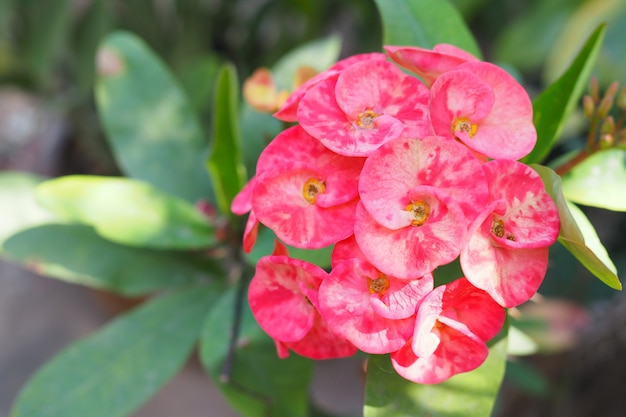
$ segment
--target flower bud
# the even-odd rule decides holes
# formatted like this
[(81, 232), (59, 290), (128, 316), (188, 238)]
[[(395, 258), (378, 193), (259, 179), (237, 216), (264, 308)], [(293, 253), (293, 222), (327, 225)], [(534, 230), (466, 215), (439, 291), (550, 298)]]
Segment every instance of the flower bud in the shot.
[(612, 134), (606, 133), (608, 134), (602, 134), (599, 139), (599, 145), (601, 149), (607, 149), (613, 146), (613, 145), (615, 141), (614, 135)]
[(583, 106), (584, 114), (587, 119), (591, 119), (593, 117), (595, 110), (595, 103), (593, 99), (590, 95), (585, 95), (583, 98)]
[(597, 78), (593, 77), (592, 77), (590, 81), (590, 95), (594, 102), (594, 103), (598, 103), (600, 99), (599, 98), (599, 90)]

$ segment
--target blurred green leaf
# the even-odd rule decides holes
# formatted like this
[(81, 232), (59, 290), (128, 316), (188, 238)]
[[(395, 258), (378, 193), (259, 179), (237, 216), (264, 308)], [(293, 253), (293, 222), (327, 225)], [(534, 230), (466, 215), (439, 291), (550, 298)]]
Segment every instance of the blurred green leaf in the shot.
[[(261, 257), (271, 255), (274, 251), (276, 236), (273, 231), (260, 224), (256, 243), (251, 252), (246, 255), (246, 259), (250, 265), (255, 265)], [(303, 249), (285, 245), (288, 249), (289, 255), (292, 258), (303, 260), (317, 265), (323, 268), (329, 268), (331, 265), (331, 256), (334, 245), (319, 249)]]
[(125, 178), (75, 175), (62, 177), (44, 182), (37, 187), (36, 194), (39, 203), (66, 221), (92, 225), (100, 235), (115, 242), (140, 247), (187, 249), (196, 248), (205, 248), (215, 243), (214, 230), (205, 217), (192, 205), (184, 200), (163, 193), (146, 183)]
[[(559, 35), (546, 58), (543, 77), (546, 82), (550, 82), (556, 79), (568, 66), (587, 37), (600, 25), (608, 25), (605, 41), (611, 41), (613, 47), (609, 48), (603, 43), (594, 72), (594, 76), (606, 76), (612, 73), (623, 80), (625, 67), (619, 66), (620, 62), (615, 60), (621, 54), (623, 65), (625, 56), (623, 45), (625, 31), (624, 24), (626, 16), (626, 3), (622, 0), (588, 0), (583, 2), (568, 18), (565, 26), (559, 31)], [(607, 85), (616, 78), (603, 78), (603, 85)], [(606, 68), (606, 65), (613, 66), (613, 68)]]
[(238, 119), (238, 105), (239, 99), (237, 75), (235, 69), (232, 65), (228, 64), (223, 66), (218, 74), (215, 94), (212, 149), (206, 166), (212, 178), (218, 205), (222, 213), (230, 215), (230, 206), (233, 199), (245, 184), (247, 177), (245, 166), (243, 162), (241, 147), (242, 142), (239, 130)]
[(192, 202), (212, 197), (211, 184), (204, 168), (208, 145), (193, 107), (178, 84), (161, 61), (140, 39), (129, 33), (117, 32), (108, 36), (101, 45), (98, 52), (98, 71), (95, 90), (97, 104), (101, 119), (117, 162), (126, 175), (149, 182), (161, 190)]
[(85, 93), (90, 92), (94, 82), (95, 72), (95, 61), (96, 51), (99, 43), (104, 36), (114, 25), (114, 18), (111, 11), (110, 2), (107, 0), (96, 0), (91, 2), (87, 9), (76, 23), (75, 33), (73, 37), (74, 47), (76, 54), (76, 61), (73, 66), (77, 71), (76, 75), (79, 86)]
[(227, 357), (237, 295), (235, 290), (226, 293), (213, 307), (206, 321), (201, 339), (200, 352), (202, 363), (232, 406), (245, 417), (303, 417), (308, 415), (308, 389), (313, 370), (313, 362), (294, 354), (285, 359), (278, 358), (274, 342), (266, 335), (256, 322), (245, 298), (241, 307), (241, 326), (235, 349), (233, 365), (229, 377), (230, 382), (226, 383), (221, 379), (223, 365)]
[(537, 163), (543, 161), (550, 151), (555, 141), (560, 135), (567, 120), (577, 105), (586, 86), (604, 37), (606, 30), (606, 25), (600, 25), (590, 37), (576, 58), (566, 72), (556, 81), (542, 92), (533, 102), (533, 121), (537, 131), (537, 142), (533, 150), (522, 160), (527, 163)]
[(115, 320), (93, 335), (66, 348), (36, 374), (21, 391), (13, 407), (11, 417), (111, 417), (126, 416), (154, 394), (182, 367), (189, 356), (196, 341), (206, 313), (218, 295), (218, 287), (205, 287), (183, 291), (154, 300)]
[(581, 0), (545, 0), (537, 2), (530, 3), (526, 13), (515, 14), (515, 20), (505, 27), (495, 40), (494, 55), (496, 61), (503, 61), (514, 66), (518, 69), (527, 72), (535, 70), (544, 64), (549, 52), (572, 13)]
[(567, 174), (563, 176), (562, 181), (563, 193), (567, 199), (580, 204), (618, 211), (626, 211), (626, 150), (614, 148), (593, 154), (577, 165)]
[(53, 69), (56, 64), (68, 36), (71, 20), (71, 9), (72, 3), (68, 0), (55, 0), (57, 1), (35, 2), (25, 5), (26, 17), (25, 22), (26, 30), (25, 46), (22, 50), (31, 71), (40, 82), (47, 82), (54, 73)]
[(415, 46), (429, 49), (440, 43), (448, 43), (461, 48), (480, 58), (482, 54), (472, 34), (469, 30), (462, 17), (454, 7), (447, 0), (375, 0), (380, 12), (383, 24), (383, 45), (402, 45)]
[(60, 225), (56, 224), (35, 227), (20, 232), (7, 239), (4, 246), (5, 255), (24, 264), (38, 273), (65, 281), (111, 291), (130, 296), (145, 294), (160, 289), (220, 280), (226, 274), (212, 261), (192, 254), (127, 247), (106, 240), (99, 236), (91, 227), (79, 225)]
[(296, 72), (300, 67), (305, 66), (311, 67), (320, 72), (325, 70), (337, 61), (341, 50), (341, 39), (336, 34), (325, 38), (307, 43), (286, 54), (272, 68), (272, 76), (276, 85), (279, 90), (285, 90), (289, 91), (293, 90), (293, 83)]
[(544, 183), (546, 190), (551, 196), (557, 205), (561, 226), (558, 241), (570, 252), (595, 276), (611, 288), (621, 290), (622, 286), (616, 273), (615, 267), (598, 238), (594, 228), (581, 212), (572, 212), (562, 192), (560, 177), (552, 169), (539, 165), (533, 164), (532, 168), (539, 173)]
[(179, 68), (178, 73), (181, 83), (191, 103), (198, 113), (202, 115), (210, 109), (216, 77), (221, 66), (221, 61), (216, 55), (210, 54), (204, 54), (190, 60)]
[(370, 355), (367, 378), (364, 417), (484, 417), (490, 415), (505, 372), (507, 338), (498, 336), (492, 343), (487, 360), (478, 368), (470, 372), (456, 375), (441, 384), (417, 384), (400, 377), (393, 368), (388, 355)]
[(549, 381), (535, 368), (529, 364), (512, 361), (507, 361), (506, 372), (507, 380), (517, 387), (534, 395), (545, 396), (549, 393)]
[(44, 178), (31, 174), (19, 172), (4, 172), (0, 174), (0, 220), (0, 245), (11, 235), (23, 229), (54, 220), (53, 214), (39, 206), (35, 199), (35, 188)]
[(258, 112), (247, 104), (243, 104), (240, 116), (241, 135), (243, 142), (243, 147), (242, 151), (245, 165), (248, 172), (252, 173), (256, 172), (256, 163), (260, 154), (269, 143), (284, 127), (282, 122), (272, 116), (271, 114)]
[(508, 344), (507, 354), (515, 356), (521, 356), (534, 354), (538, 352), (539, 348), (538, 344), (529, 336), (520, 329), (514, 325), (510, 325), (508, 335), (509, 339)]

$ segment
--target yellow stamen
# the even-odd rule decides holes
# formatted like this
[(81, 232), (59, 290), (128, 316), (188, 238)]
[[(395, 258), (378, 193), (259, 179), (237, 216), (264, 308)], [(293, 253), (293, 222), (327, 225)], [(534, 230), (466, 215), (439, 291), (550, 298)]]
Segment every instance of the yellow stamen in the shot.
[(314, 178), (312, 178), (304, 183), (302, 194), (304, 198), (307, 202), (311, 204), (315, 204), (316, 200), (316, 195), (319, 193), (325, 193), (325, 182)]
[(456, 135), (456, 133), (462, 132), (466, 133), (471, 138), (476, 134), (478, 125), (472, 123), (466, 118), (459, 118), (454, 121), (451, 129), (452, 133)]
[(381, 297), (389, 289), (390, 285), (389, 280), (385, 274), (379, 273), (379, 277), (375, 279), (368, 278), (368, 285), (370, 294), (378, 293)]
[(410, 223), (414, 226), (420, 226), (426, 223), (430, 216), (431, 209), (429, 204), (425, 201), (415, 201), (406, 206), (405, 210), (413, 214), (413, 219)]
[(363, 128), (367, 129), (371, 129), (376, 128), (375, 119), (380, 115), (371, 110), (366, 110), (358, 115), (357, 126)]

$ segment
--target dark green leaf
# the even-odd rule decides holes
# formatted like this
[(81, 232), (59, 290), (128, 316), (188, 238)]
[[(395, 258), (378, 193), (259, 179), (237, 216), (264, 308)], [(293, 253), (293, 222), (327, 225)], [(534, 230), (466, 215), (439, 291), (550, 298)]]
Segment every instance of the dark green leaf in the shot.
[(218, 293), (218, 287), (187, 290), (154, 300), (117, 319), (93, 335), (68, 347), (42, 368), (27, 384), (20, 393), (12, 411), (11, 417), (109, 417), (126, 416), (158, 391), (185, 363), (196, 341), (207, 311), (211, 306)]
[(146, 183), (125, 178), (73, 175), (47, 181), (39, 185), (35, 193), (40, 204), (66, 221), (92, 225), (100, 235), (112, 241), (133, 246), (160, 248), (188, 249), (193, 248), (206, 248), (214, 243), (214, 230), (206, 218), (192, 205), (186, 201), (166, 194)]
[(555, 141), (560, 135), (567, 120), (576, 106), (586, 86), (604, 37), (606, 30), (606, 25), (600, 25), (589, 38), (586, 43), (568, 69), (563, 75), (533, 100), (533, 121), (537, 131), (537, 142), (532, 152), (523, 159), (525, 163), (537, 163), (543, 161), (550, 151)]
[(618, 211), (626, 211), (626, 150), (613, 148), (592, 155), (577, 165), (567, 174), (562, 178), (563, 193), (567, 199), (580, 204)]
[(598, 238), (594, 228), (585, 217), (583, 213), (572, 205), (568, 205), (562, 192), (560, 178), (552, 169), (534, 164), (531, 167), (541, 175), (547, 192), (551, 195), (557, 206), (561, 225), (558, 240), (569, 251), (594, 275), (611, 288), (621, 290), (622, 286), (616, 273), (615, 267)]
[(180, 67), (178, 72), (181, 83), (191, 103), (199, 114), (204, 114), (210, 108), (216, 76), (221, 65), (220, 59), (216, 56), (211, 54), (206, 54), (190, 60)]
[(66, 281), (112, 291), (126, 295), (138, 295), (161, 289), (205, 282), (215, 279), (220, 279), (224, 274), (213, 262), (191, 254), (128, 247), (113, 243), (100, 237), (91, 227), (79, 225), (44, 225), (25, 230), (13, 236), (6, 241), (4, 247), (6, 255), (25, 264), (39, 273)]
[(41, 207), (35, 200), (35, 188), (44, 178), (31, 174), (16, 172), (5, 172), (0, 174), (0, 218), (11, 220), (0, 222), (0, 245), (11, 235), (23, 229), (54, 220), (54, 216), (49, 212)]
[(431, 385), (414, 383), (400, 377), (393, 368), (388, 355), (371, 355), (368, 368), (364, 417), (485, 417), (490, 415), (505, 371), (507, 337), (502, 337), (493, 341), (488, 358), (479, 368), (467, 373), (456, 375), (443, 383)]
[(175, 80), (164, 65), (142, 41), (129, 33), (116, 32), (105, 39), (98, 52), (98, 73), (95, 91), (99, 113), (117, 162), (124, 173), (128, 176), (149, 182), (161, 190), (193, 202), (211, 197), (211, 184), (204, 167), (208, 146), (194, 109)]
[(482, 54), (473, 36), (458, 11), (447, 0), (375, 0), (381, 14), (383, 25), (383, 44), (388, 45), (402, 45), (415, 46), (429, 49), (440, 43), (452, 44), (465, 50), (480, 58)]
[(211, 154), (207, 162), (207, 167), (212, 179), (218, 205), (222, 213), (230, 215), (230, 203), (246, 182), (247, 176), (245, 166), (243, 162), (241, 147), (241, 138), (238, 123), (238, 84), (235, 68), (228, 64), (223, 66), (217, 77), (214, 108), (212, 149)]
[(278, 359), (274, 343), (258, 326), (248, 307), (247, 299), (243, 299), (241, 323), (241, 327), (235, 349), (233, 366), (228, 376), (230, 382), (226, 383), (220, 378), (228, 352), (230, 335), (233, 324), (236, 299), (236, 291), (230, 291), (213, 307), (205, 324), (201, 340), (201, 359), (204, 366), (235, 409), (245, 417), (305, 417), (308, 411), (308, 389), (313, 370), (313, 362), (293, 354), (286, 359)]

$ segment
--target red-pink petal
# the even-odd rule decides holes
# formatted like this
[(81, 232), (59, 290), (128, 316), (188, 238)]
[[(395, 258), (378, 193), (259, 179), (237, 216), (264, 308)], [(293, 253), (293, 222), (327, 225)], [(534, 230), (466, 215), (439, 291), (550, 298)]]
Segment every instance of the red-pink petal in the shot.
[(348, 238), (341, 241), (337, 242), (333, 248), (331, 259), (331, 266), (333, 267), (342, 262), (351, 259), (358, 259), (366, 261), (367, 260), (365, 256), (362, 252), (357, 243), (354, 234)]
[[(370, 293), (370, 281), (379, 278), (379, 271), (367, 262), (355, 259), (351, 259), (337, 265), (321, 285), (318, 299), (321, 313), (330, 328), (336, 333), (346, 338), (361, 350), (370, 353), (388, 353), (399, 349), (412, 334), (414, 320), (413, 316), (417, 305), (426, 291), (432, 288), (432, 280), (423, 284), (417, 281), (411, 282), (403, 282), (387, 276), (391, 286), (385, 292), (385, 301), (389, 303), (385, 309), (373, 307), (372, 299), (381, 302), (382, 297), (377, 293)], [(385, 316), (378, 314), (382, 309)], [(430, 283), (430, 288), (426, 288)]]
[(320, 315), (316, 313), (314, 324), (309, 332), (300, 341), (286, 343), (286, 346), (299, 355), (313, 359), (319, 360), (341, 358), (352, 356), (357, 352), (357, 348), (350, 342), (334, 333), (326, 324)]
[(294, 342), (302, 339), (312, 329), (317, 312), (301, 289), (303, 282), (310, 288), (317, 289), (327, 273), (318, 266), (284, 256), (268, 256), (262, 258), (258, 261), (255, 275), (250, 284), (248, 292), (248, 298), (251, 310), (260, 326), (273, 338), (285, 342)]

